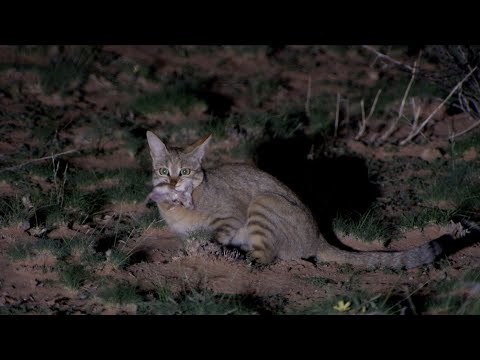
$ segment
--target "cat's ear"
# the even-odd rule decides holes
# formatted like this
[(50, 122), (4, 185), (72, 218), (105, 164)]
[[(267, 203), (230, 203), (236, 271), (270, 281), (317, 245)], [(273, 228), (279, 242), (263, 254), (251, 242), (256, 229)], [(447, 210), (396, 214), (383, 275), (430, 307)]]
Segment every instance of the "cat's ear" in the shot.
[(147, 138), (150, 149), (150, 153), (153, 160), (160, 157), (164, 157), (168, 152), (168, 151), (165, 145), (153, 132), (149, 131), (147, 131)]
[(196, 158), (200, 163), (202, 159), (209, 144), (213, 135), (210, 134), (203, 137), (191, 145), (186, 148), (185, 153), (195, 158)]

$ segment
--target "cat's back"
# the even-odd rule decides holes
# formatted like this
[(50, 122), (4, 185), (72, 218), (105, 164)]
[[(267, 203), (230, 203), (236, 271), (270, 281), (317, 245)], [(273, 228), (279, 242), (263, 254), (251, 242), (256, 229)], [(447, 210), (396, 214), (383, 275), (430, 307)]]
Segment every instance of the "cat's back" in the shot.
[(271, 193), (275, 193), (287, 197), (293, 201), (298, 200), (295, 194), (283, 184), (274, 177), (264, 172), (253, 166), (246, 164), (226, 164), (219, 166), (205, 169), (205, 178), (202, 184), (203, 192), (212, 196), (216, 195), (226, 197), (232, 196), (236, 198), (248, 201), (257, 194), (266, 192)]

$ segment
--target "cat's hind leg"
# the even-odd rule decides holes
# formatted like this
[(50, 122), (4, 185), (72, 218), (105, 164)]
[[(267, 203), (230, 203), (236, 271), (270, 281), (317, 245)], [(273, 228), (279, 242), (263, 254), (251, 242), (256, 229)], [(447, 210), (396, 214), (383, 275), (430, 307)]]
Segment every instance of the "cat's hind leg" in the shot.
[(249, 206), (247, 214), (247, 234), (251, 249), (249, 255), (255, 261), (263, 264), (270, 263), (278, 257), (282, 246), (288, 233), (286, 229), (289, 225), (285, 223), (285, 219), (289, 216), (288, 212), (290, 207), (288, 202), (284, 197), (271, 193), (258, 195), (254, 198)]
[(238, 231), (243, 225), (241, 220), (233, 216), (224, 215), (224, 216), (214, 218), (209, 222), (208, 226), (215, 234), (215, 240), (223, 245), (235, 245), (231, 243), (234, 242), (237, 236)]

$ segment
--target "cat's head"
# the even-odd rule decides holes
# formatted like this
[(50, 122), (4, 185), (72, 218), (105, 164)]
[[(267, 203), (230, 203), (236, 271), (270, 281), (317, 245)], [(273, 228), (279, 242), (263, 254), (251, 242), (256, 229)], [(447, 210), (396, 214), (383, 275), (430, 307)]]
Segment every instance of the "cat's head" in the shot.
[(206, 149), (211, 139), (211, 134), (200, 139), (193, 144), (183, 149), (173, 147), (169, 148), (152, 132), (147, 131), (147, 136), (153, 168), (153, 186), (164, 184), (169, 184), (172, 188), (185, 189), (192, 185), (195, 189), (203, 180), (204, 175), (201, 164)]

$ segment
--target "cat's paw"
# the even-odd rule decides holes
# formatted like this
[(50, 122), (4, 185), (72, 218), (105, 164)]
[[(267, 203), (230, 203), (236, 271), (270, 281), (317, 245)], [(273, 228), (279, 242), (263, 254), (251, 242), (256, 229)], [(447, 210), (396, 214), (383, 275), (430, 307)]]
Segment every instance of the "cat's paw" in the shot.
[(254, 264), (258, 266), (264, 266), (270, 264), (274, 261), (274, 256), (270, 253), (272, 252), (261, 250), (254, 250), (247, 253), (247, 259)]

